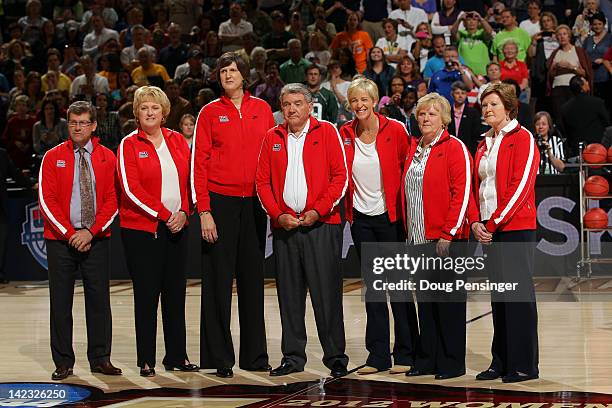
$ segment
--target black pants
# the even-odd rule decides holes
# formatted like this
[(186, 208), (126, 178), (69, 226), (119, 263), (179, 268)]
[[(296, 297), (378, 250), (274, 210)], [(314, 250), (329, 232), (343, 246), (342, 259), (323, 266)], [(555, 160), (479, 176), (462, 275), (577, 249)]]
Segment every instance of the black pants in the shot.
[[(570, 90), (569, 86), (559, 86), (552, 88), (550, 96), (551, 110), (551, 115), (553, 119), (555, 124), (562, 124), (562, 113), (561, 108), (567, 101), (571, 99), (573, 95)], [(562, 131), (566, 131), (563, 128)], [(563, 133), (566, 135), (568, 133)]]
[(129, 273), (133, 282), (135, 322), (137, 350), (137, 365), (142, 368), (146, 365), (152, 369), (156, 364), (157, 311), (161, 294), (161, 304), (165, 349), (163, 364), (175, 366), (182, 364), (188, 359), (186, 349), (185, 305), (187, 252), (188, 244), (188, 232), (186, 228), (175, 234), (171, 233), (163, 222), (159, 222), (156, 236), (148, 232), (124, 228), (120, 229)]
[[(453, 291), (452, 293), (427, 291), (423, 292), (419, 290), (421, 279), (439, 283), (453, 283), (462, 277), (453, 271), (434, 269), (421, 271), (416, 274), (418, 313), (420, 332), (420, 340), (415, 364), (416, 368), (424, 372), (444, 374), (465, 374), (466, 338), (466, 295), (464, 291)], [(422, 254), (428, 257), (438, 257), (436, 250), (437, 242), (420, 245), (416, 245), (411, 248), (414, 257), (418, 257)], [(462, 253), (465, 246), (454, 245), (460, 243), (452, 242), (449, 257), (466, 256)]]
[(305, 349), (307, 340), (305, 321), (306, 294), (309, 290), (316, 323), (318, 336), (323, 350), (323, 363), (330, 369), (337, 361), (345, 366), (349, 363), (345, 352), (345, 334), (344, 330), (342, 298), (343, 283), (340, 262), (342, 242), (342, 230), (340, 225), (318, 223), (311, 227), (302, 227), (289, 231), (274, 228), (273, 233), (273, 245), (277, 277), (277, 289), (282, 327), (282, 338), (281, 347), (284, 361), (289, 363), (302, 370), (307, 360)]
[(535, 292), (532, 279), (534, 266), (534, 246), (526, 243), (535, 242), (535, 231), (529, 230), (498, 232), (493, 235), (494, 244), (491, 248), (483, 247), (487, 255), (486, 265), (489, 278), (492, 282), (518, 282), (520, 297), (534, 299), (530, 301), (518, 301), (506, 298), (513, 295), (492, 294), (492, 312), (494, 332), (491, 351), (492, 355), (491, 368), (503, 374), (512, 374), (518, 372), (529, 375), (538, 373), (538, 338), (537, 327), (538, 323), (537, 306), (535, 299)]
[(203, 243), (200, 351), (201, 355), (201, 367), (206, 368), (231, 368), (236, 363), (230, 327), (231, 319), (232, 287), (234, 275), (236, 279), (240, 328), (240, 347), (239, 364), (240, 368), (250, 370), (268, 366), (268, 360), (264, 316), (263, 266), (265, 249), (266, 216), (256, 197), (233, 197), (210, 193), (211, 208), (218, 234), (218, 240), (213, 244)]
[(6, 279), (5, 271), (6, 259), (5, 254), (6, 256), (7, 235), (8, 229), (8, 225), (4, 216), (0, 214), (0, 280)]
[[(367, 319), (366, 330), (366, 348), (369, 354), (365, 364), (381, 370), (387, 369), (392, 365), (390, 347), (390, 326), (387, 302), (365, 302)], [(393, 360), (396, 365), (412, 365), (415, 357), (419, 333), (415, 304), (411, 301), (390, 302), (393, 315), (395, 340), (393, 350)], [(351, 227), (351, 234), (358, 254), (361, 260), (361, 243), (366, 242), (400, 242), (404, 236), (403, 227), (400, 222), (391, 223), (387, 213), (376, 216), (367, 216), (353, 209), (353, 223)]]
[(90, 251), (82, 253), (69, 246), (66, 241), (46, 240), (49, 280), (50, 302), (50, 317), (51, 345), (52, 357), (56, 367), (73, 367), (75, 360), (72, 344), (73, 326), (72, 311), (75, 279), (79, 270), (83, 278), (88, 343), (87, 354), (90, 366), (94, 367), (110, 360), (112, 331), (112, 327), (109, 290), (110, 268), (110, 239), (93, 239)]

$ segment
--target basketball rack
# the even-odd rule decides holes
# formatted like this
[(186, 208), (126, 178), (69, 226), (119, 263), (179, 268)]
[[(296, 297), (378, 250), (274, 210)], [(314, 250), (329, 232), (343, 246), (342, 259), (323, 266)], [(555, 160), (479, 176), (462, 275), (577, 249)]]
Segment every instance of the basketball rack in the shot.
[(607, 166), (612, 167), (612, 163), (608, 163), (592, 164), (584, 162), (582, 155), (583, 146), (581, 142), (580, 146), (579, 163), (579, 184), (580, 212), (579, 216), (580, 222), (580, 259), (577, 264), (577, 276), (579, 279), (585, 275), (589, 279), (592, 274), (592, 264), (612, 264), (612, 258), (605, 258), (599, 257), (595, 258), (591, 257), (590, 244), (591, 238), (591, 234), (595, 232), (612, 231), (612, 227), (609, 223), (607, 228), (597, 229), (586, 228), (584, 224), (584, 215), (589, 209), (589, 200), (612, 199), (612, 195), (602, 196), (586, 196), (584, 189), (584, 185), (589, 176), (589, 170), (592, 168), (599, 168)]

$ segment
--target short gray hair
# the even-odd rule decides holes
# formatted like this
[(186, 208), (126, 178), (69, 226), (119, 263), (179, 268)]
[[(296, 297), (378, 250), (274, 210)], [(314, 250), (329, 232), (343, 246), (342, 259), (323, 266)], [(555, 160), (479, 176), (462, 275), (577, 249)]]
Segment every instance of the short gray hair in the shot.
[(71, 114), (78, 115), (88, 113), (90, 117), (90, 122), (96, 122), (96, 110), (90, 102), (84, 101), (76, 101), (70, 105), (67, 111), (67, 119), (69, 120)]
[(298, 83), (291, 83), (284, 86), (283, 87), (280, 94), (279, 99), (282, 103), (283, 96), (287, 94), (303, 94), (307, 103), (313, 103), (313, 96), (311, 92), (304, 84)]

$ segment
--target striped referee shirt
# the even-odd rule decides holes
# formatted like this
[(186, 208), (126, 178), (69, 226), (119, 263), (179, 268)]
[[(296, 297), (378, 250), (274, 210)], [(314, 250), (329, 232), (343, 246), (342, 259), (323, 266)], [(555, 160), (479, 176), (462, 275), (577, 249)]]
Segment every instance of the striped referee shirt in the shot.
[[(565, 160), (565, 149), (563, 141), (559, 136), (553, 135), (548, 137), (548, 143), (552, 151), (552, 155), (557, 158), (561, 160)], [(557, 175), (561, 174), (553, 165), (549, 158), (547, 153), (541, 149), (540, 159), (539, 174)]]
[(423, 180), (427, 161), (433, 147), (441, 137), (443, 130), (441, 130), (434, 140), (428, 146), (424, 147), (419, 143), (405, 178), (405, 185), (407, 220), (407, 240), (409, 244), (417, 245), (426, 243), (431, 241), (425, 238), (425, 225), (422, 194), (423, 188)]

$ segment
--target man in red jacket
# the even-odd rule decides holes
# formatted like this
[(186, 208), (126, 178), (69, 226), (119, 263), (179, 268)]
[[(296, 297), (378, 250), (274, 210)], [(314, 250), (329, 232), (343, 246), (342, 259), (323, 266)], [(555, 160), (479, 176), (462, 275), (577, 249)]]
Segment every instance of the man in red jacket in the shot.
[(52, 375), (52, 380), (62, 380), (72, 375), (75, 358), (72, 346), (72, 308), (75, 276), (78, 269), (83, 277), (87, 324), (88, 358), (92, 372), (110, 375), (121, 375), (121, 370), (113, 366), (110, 359), (112, 329), (109, 290), (110, 256), (110, 226), (117, 213), (117, 200), (115, 192), (115, 157), (112, 151), (101, 145), (92, 135), (96, 128), (96, 110), (89, 102), (78, 101), (70, 105), (67, 113), (70, 139), (48, 151), (43, 158), (39, 175), (39, 205), (44, 218), (44, 234), (47, 251), (50, 296), (51, 334), (51, 350), (56, 369)]
[(345, 353), (345, 340), (342, 303), (342, 276), (339, 262), (342, 245), (342, 234), (338, 204), (347, 187), (347, 170), (343, 146), (337, 130), (331, 123), (312, 118), (313, 96), (303, 84), (287, 84), (281, 91), (281, 108), (286, 122), (269, 130), (263, 142), (257, 168), (256, 185), (259, 198), (271, 219), (273, 230), (273, 246), (277, 279), (277, 289), (282, 327), (282, 347), (283, 358), (280, 366), (269, 373), (273, 377), (303, 371), (306, 361), (305, 347), (307, 338), (304, 319), (307, 288), (309, 291), (314, 311), (318, 334), (323, 350), (323, 363), (330, 369), (333, 377), (346, 375), (348, 359)]

